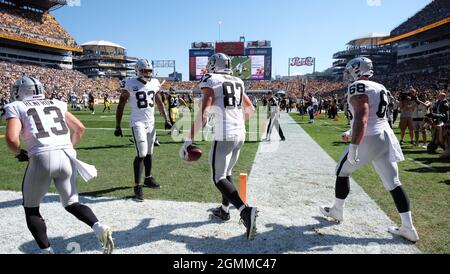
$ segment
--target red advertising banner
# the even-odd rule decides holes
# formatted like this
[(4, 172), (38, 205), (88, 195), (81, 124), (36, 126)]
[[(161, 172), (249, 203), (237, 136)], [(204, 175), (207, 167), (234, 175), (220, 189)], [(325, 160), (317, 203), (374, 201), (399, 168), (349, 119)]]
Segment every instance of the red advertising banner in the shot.
[(216, 45), (216, 53), (222, 53), (233, 56), (242, 56), (244, 55), (245, 47), (244, 42), (217, 42)]

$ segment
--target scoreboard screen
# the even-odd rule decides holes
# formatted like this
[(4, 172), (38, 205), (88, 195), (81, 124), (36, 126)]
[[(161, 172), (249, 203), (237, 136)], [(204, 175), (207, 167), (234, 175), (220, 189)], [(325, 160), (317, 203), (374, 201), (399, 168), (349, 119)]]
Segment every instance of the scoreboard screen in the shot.
[[(235, 56), (230, 56), (231, 60), (233, 75), (244, 80), (271, 80), (272, 74), (272, 48), (246, 48), (243, 54)], [(215, 53), (215, 49), (191, 49), (189, 52), (190, 57), (189, 66), (190, 81), (198, 81), (207, 73), (206, 69), (209, 58)], [(238, 49), (240, 53), (241, 48), (233, 48)]]

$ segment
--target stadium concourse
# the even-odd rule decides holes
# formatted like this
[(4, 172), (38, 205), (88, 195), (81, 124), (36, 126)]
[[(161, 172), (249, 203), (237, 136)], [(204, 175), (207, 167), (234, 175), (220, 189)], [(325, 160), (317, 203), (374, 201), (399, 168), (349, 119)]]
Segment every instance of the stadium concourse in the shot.
[[(287, 142), (261, 143), (255, 159), (248, 185), (249, 192), (248, 196), (249, 202), (259, 208), (260, 216), (257, 221), (258, 235), (254, 241), (246, 241), (243, 233), (244, 229), (240, 226), (237, 211), (232, 211), (232, 220), (224, 225), (211, 220), (207, 211), (217, 205), (212, 204), (160, 201), (146, 201), (140, 205), (128, 200), (109, 198), (95, 198), (83, 197), (81, 201), (92, 207), (99, 217), (113, 227), (116, 246), (115, 253), (162, 254), (213, 254), (217, 253), (236, 254), (318, 253), (371, 254), (420, 253), (420, 251), (413, 245), (400, 238), (392, 236), (386, 229), (394, 224), (356, 183), (352, 182), (352, 194), (348, 202), (346, 221), (339, 225), (321, 217), (318, 209), (320, 205), (327, 204), (333, 198), (335, 162), (320, 147), (289, 115), (283, 113), (281, 121), (283, 128), (290, 138)], [(57, 253), (99, 253), (99, 245), (93, 234), (83, 226), (79, 226), (75, 219), (66, 214), (61, 214), (63, 210), (56, 195), (49, 195), (45, 199), (41, 209), (53, 218), (47, 219), (49, 239), (55, 243), (53, 247)], [(0, 240), (0, 253), (38, 253), (39, 251), (24, 222), (21, 194), (17, 192), (1, 191), (0, 196), (0, 232), (3, 236)], [(292, 150), (301, 151), (309, 161), (292, 161)], [(277, 155), (277, 161), (273, 161), (273, 155)], [(316, 167), (321, 166), (320, 172)], [(273, 171), (284, 171), (279, 173)]]

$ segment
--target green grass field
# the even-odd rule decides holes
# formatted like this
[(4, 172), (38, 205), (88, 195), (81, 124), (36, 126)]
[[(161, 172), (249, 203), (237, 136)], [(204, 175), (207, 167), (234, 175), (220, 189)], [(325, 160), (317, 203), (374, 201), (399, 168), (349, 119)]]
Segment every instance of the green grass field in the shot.
[[(429, 155), (422, 149), (405, 146), (404, 153), (409, 160), (400, 163), (400, 174), (402, 182), (410, 196), (415, 222), (421, 237), (418, 247), (425, 253), (450, 253), (450, 162), (437, 159), (439, 155)], [(129, 198), (133, 195), (133, 173), (132, 162), (136, 154), (134, 146), (129, 140), (131, 136), (131, 130), (124, 130), (125, 138), (117, 138), (112, 135), (115, 124), (115, 110), (110, 113), (92, 115), (88, 112), (76, 112), (75, 115), (81, 119), (88, 129), (83, 140), (77, 147), (79, 158), (88, 163), (96, 165), (99, 173), (99, 177), (86, 184), (80, 178), (78, 182), (80, 192), (85, 196)], [(208, 154), (212, 143), (202, 142), (197, 144), (203, 149), (204, 155), (199, 162), (191, 164), (184, 163), (178, 155), (181, 144), (176, 142), (164, 131), (158, 131), (158, 137), (163, 146), (155, 148), (153, 167), (153, 174), (163, 187), (159, 190), (144, 189), (145, 197), (149, 199), (196, 202), (221, 202), (221, 196), (211, 181)], [(329, 155), (337, 161), (346, 145), (339, 141), (339, 135), (347, 129), (346, 121), (335, 122), (320, 117), (315, 125), (309, 125), (307, 118), (303, 119), (297, 114), (292, 114), (293, 118), (303, 127), (312, 138), (316, 140)], [(380, 206), (394, 222), (400, 222), (394, 203), (371, 166), (367, 167), (355, 173), (353, 177)], [(20, 191), (22, 179), (26, 164), (19, 164), (7, 150), (4, 140), (5, 128), (0, 127), (0, 190)], [(250, 173), (259, 142), (246, 142), (235, 170), (234, 178), (237, 183), (239, 172)], [(127, 129), (129, 112), (127, 109), (122, 125), (123, 129)], [(157, 113), (157, 128), (164, 129), (163, 120)], [(5, 126), (4, 120), (0, 126)], [(97, 111), (102, 110), (99, 105)], [(55, 192), (53, 186), (50, 191)]]
[[(407, 160), (399, 164), (401, 180), (410, 197), (415, 223), (421, 237), (418, 247), (425, 253), (450, 253), (450, 161), (438, 159), (440, 155), (430, 155), (423, 149), (410, 146), (404, 146), (404, 153)], [(345, 118), (338, 122), (329, 119), (319, 118), (314, 125), (308, 124), (309, 119), (305, 116), (304, 121), (299, 114), (292, 114), (292, 116), (319, 145), (334, 159), (338, 161), (347, 144), (340, 142), (340, 134), (349, 129)], [(390, 194), (386, 192), (381, 181), (371, 165), (370, 165), (355, 173), (353, 177), (363, 189), (367, 192), (392, 220), (399, 223), (400, 219)], [(399, 134), (399, 130), (395, 129), (396, 134)]]
[[(97, 167), (99, 177), (86, 184), (80, 177), (78, 183), (80, 193), (84, 196), (130, 198), (133, 194), (134, 178), (132, 165), (136, 152), (134, 145), (128, 140), (132, 137), (129, 129), (129, 111), (127, 110), (124, 116), (122, 126), (124, 130), (124, 138), (116, 138), (113, 134), (115, 126), (115, 109), (110, 113), (101, 114), (102, 106), (97, 106), (97, 115), (92, 115), (88, 112), (77, 112), (73, 113), (85, 124), (87, 130), (82, 142), (77, 146), (78, 158)], [(163, 146), (155, 148), (153, 164), (153, 175), (162, 186), (160, 190), (144, 189), (145, 198), (150, 199), (195, 202), (221, 202), (221, 196), (211, 180), (210, 169), (208, 162), (208, 154), (211, 146), (210, 142), (197, 143), (205, 153), (199, 162), (190, 164), (183, 162), (179, 156), (180, 143), (174, 142), (171, 137), (165, 131), (159, 131), (157, 136)], [(4, 190), (21, 191), (21, 184), (26, 164), (18, 163), (8, 151), (3, 136), (6, 129), (0, 128), (0, 189)], [(253, 162), (259, 142), (248, 142), (244, 147), (235, 170), (234, 179), (238, 183), (239, 173), (250, 173)], [(164, 121), (157, 111), (157, 129), (164, 129)], [(51, 192), (56, 192), (55, 188), (51, 187)], [(4, 120), (0, 126), (5, 126)]]

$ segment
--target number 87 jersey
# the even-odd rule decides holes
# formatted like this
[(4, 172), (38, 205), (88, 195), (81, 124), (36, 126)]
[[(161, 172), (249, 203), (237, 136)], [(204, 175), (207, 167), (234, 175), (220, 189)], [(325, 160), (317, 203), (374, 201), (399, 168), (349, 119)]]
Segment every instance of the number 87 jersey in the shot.
[(199, 85), (199, 89), (208, 88), (214, 90), (214, 105), (212, 109), (215, 119), (215, 141), (221, 141), (234, 140), (236, 137), (241, 138), (245, 135), (245, 122), (242, 108), (245, 91), (245, 87), (243, 81), (239, 78), (228, 75), (220, 74), (206, 74), (201, 81)]
[(155, 79), (152, 79), (148, 82), (144, 80), (137, 78), (133, 78), (126, 81), (122, 82), (122, 89), (128, 92), (130, 96), (128, 100), (131, 106), (131, 112), (130, 119), (131, 127), (134, 127), (136, 123), (144, 123), (154, 125), (155, 102), (156, 94), (160, 91), (161, 87), (159, 80)]
[(361, 80), (353, 83), (349, 85), (348, 94), (349, 113), (353, 126), (354, 112), (355, 114), (354, 108), (351, 103), (351, 98), (355, 96), (362, 95), (367, 95), (369, 103), (369, 117), (366, 131), (365, 136), (370, 136), (377, 135), (382, 133), (386, 130), (391, 130), (388, 121), (388, 116), (387, 112), (389, 103), (388, 90), (382, 85), (378, 83), (371, 81)]

